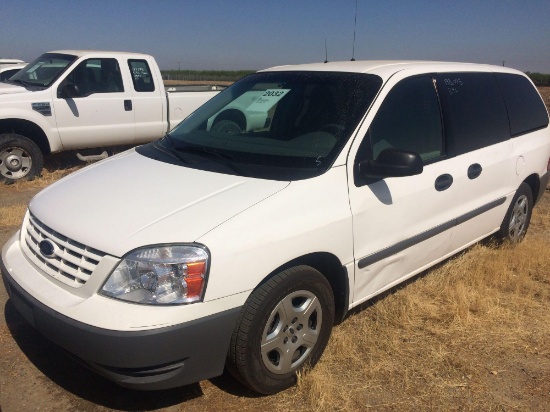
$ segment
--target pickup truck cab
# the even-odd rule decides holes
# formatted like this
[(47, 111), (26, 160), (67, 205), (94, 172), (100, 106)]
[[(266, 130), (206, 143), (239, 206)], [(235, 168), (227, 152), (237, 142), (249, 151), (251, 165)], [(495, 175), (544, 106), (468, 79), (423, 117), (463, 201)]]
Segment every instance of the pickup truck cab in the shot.
[(20, 60), (12, 60), (12, 61), (0, 59), (0, 82), (7, 80), (14, 75), (20, 70), (28, 64)]
[[(459, 63), (354, 61), (277, 67), (246, 76), (207, 102), (158, 142), (149, 143), (84, 168), (46, 188), (32, 199), (20, 231), (12, 236), (2, 250), (1, 268), (8, 295), (19, 312), (40, 332), (104, 376), (124, 386), (140, 389), (164, 389), (220, 375), (226, 366), (241, 382), (261, 393), (275, 393), (295, 383), (297, 372), (316, 363), (326, 346), (334, 323), (342, 321), (349, 310), (488, 236), (519, 243), (527, 233), (532, 209), (548, 185), (550, 162), (550, 130), (547, 110), (535, 87), (525, 75), (509, 68)], [(240, 108), (259, 121), (244, 128), (216, 126), (215, 119), (230, 108)]]
[(31, 179), (41, 172), (44, 155), (60, 151), (123, 145), (135, 145), (158, 139), (206, 101), (219, 92), (219, 86), (205, 86), (169, 93), (165, 91), (160, 71), (153, 57), (142, 54), (117, 52), (64, 50), (43, 54), (4, 83), (0, 83), (0, 180), (11, 182), (20, 179)]

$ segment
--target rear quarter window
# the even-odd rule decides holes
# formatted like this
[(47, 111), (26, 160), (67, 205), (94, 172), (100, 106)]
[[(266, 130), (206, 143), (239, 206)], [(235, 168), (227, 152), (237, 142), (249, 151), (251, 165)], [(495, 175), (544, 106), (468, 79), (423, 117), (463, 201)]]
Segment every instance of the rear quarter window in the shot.
[(128, 63), (132, 76), (132, 80), (135, 91), (140, 92), (151, 92), (155, 91), (155, 87), (152, 74), (148, 64), (146, 60), (136, 59), (129, 59)]
[(492, 73), (440, 73), (436, 75), (437, 87), (442, 106), (448, 155), (455, 156), (501, 142), (510, 138), (510, 131), (506, 109), (498, 84)]
[(515, 137), (529, 132), (535, 130), (547, 127), (549, 123), (548, 113), (542, 100), (537, 91), (528, 79), (520, 75), (504, 73), (496, 73), (495, 75), (502, 92), (508, 112), (512, 137)]

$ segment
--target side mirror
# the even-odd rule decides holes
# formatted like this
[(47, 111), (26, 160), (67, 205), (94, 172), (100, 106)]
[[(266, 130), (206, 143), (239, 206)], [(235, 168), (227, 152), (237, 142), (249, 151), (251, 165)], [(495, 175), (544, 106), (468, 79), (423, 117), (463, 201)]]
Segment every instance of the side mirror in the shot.
[(81, 94), (79, 89), (77, 85), (73, 83), (65, 83), (61, 88), (58, 97), (63, 98), (72, 98), (81, 97)]
[(411, 176), (421, 174), (423, 170), (423, 163), (419, 154), (415, 152), (391, 148), (383, 150), (379, 155), (376, 160), (369, 160), (361, 161), (358, 166), (360, 175), (366, 178), (377, 178), (396, 177)]

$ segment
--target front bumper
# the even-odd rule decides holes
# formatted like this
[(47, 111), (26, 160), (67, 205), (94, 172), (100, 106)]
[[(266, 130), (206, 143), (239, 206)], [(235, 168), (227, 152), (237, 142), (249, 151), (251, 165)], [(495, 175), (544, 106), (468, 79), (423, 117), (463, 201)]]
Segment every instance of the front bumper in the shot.
[(121, 331), (105, 329), (83, 323), (70, 318), (41, 303), (22, 288), (9, 273), (3, 261), (0, 261), (4, 284), (11, 301), (24, 318), (43, 335), (73, 355), (99, 374), (123, 386), (136, 389), (151, 390), (165, 389), (185, 385), (218, 376), (222, 374), (232, 331), (241, 307), (234, 308), (177, 325), (138, 331)]

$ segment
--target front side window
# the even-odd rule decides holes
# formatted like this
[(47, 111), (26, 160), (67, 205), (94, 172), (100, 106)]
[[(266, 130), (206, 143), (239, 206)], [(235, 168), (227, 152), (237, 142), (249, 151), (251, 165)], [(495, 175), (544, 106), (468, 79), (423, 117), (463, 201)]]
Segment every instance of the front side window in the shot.
[(371, 124), (364, 140), (360, 147), (356, 162), (368, 159), (375, 160), (384, 149), (392, 148), (417, 152), (426, 163), (443, 155), (443, 135), (441, 118), (438, 99), (431, 75), (405, 79), (397, 84), (387, 95)]
[[(168, 134), (159, 144), (164, 151), (171, 150), (175, 156), (180, 158), (183, 166), (254, 177), (279, 180), (295, 180), (309, 178), (324, 173), (332, 164), (366, 112), (383, 81), (377, 76), (368, 74), (321, 72), (262, 72), (245, 77), (209, 101)], [(147, 155), (145, 149), (139, 149), (140, 153)]]
[(71, 84), (75, 86), (78, 91), (78, 96), (83, 97), (98, 93), (115, 93), (124, 91), (123, 83), (119, 65), (117, 60), (112, 58), (95, 58), (82, 61), (67, 77), (63, 82), (61, 87), (67, 84)]

